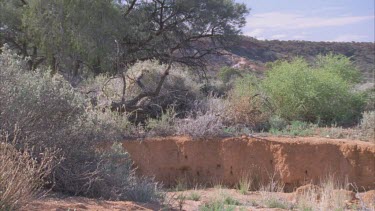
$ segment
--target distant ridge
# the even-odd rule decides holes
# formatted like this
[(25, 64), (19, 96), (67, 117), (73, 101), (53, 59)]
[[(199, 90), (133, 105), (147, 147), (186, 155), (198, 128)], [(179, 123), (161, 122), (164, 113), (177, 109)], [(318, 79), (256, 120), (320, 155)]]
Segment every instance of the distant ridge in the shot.
[(223, 58), (225, 59), (212, 58), (212, 65), (218, 67), (219, 65), (223, 66), (223, 65), (239, 67), (245, 69), (250, 69), (255, 72), (260, 73), (266, 69), (264, 65), (268, 62), (272, 62), (281, 59), (290, 60), (295, 57), (300, 56), (305, 58), (309, 61), (312, 61), (318, 54), (327, 54), (331, 52), (335, 54), (341, 54), (352, 58), (351, 59), (364, 76), (364, 82), (374, 82), (375, 58), (375, 43), (367, 42), (324, 42), (302, 41), (258, 40), (252, 37), (242, 36), (237, 46), (230, 48), (225, 52), (229, 54)]

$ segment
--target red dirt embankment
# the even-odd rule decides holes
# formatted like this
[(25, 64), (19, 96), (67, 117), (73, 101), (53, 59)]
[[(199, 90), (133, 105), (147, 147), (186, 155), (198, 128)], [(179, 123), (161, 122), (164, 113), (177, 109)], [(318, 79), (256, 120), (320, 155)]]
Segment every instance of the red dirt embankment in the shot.
[(298, 186), (308, 183), (318, 183), (330, 174), (341, 180), (347, 179), (351, 183), (355, 183), (360, 190), (375, 189), (375, 145), (367, 142), (319, 138), (287, 138), (267, 137), (266, 139), (247, 137), (234, 138), (203, 140), (192, 140), (187, 137), (154, 138), (142, 141), (124, 141), (123, 146), (130, 154), (138, 169), (139, 175), (154, 176), (156, 180), (162, 182), (166, 186), (174, 185), (178, 179), (186, 179), (189, 183), (216, 185), (214, 184), (235, 185), (242, 176), (250, 176), (259, 181), (266, 181), (273, 175), (285, 184), (286, 191), (291, 191)]

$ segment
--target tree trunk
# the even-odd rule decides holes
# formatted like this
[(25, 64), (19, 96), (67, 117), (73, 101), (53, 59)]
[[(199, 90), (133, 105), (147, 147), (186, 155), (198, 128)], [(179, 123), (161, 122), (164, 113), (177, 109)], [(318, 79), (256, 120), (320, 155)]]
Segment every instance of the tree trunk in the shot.
[(58, 70), (57, 65), (57, 61), (55, 56), (53, 56), (51, 62), (51, 75), (53, 75), (57, 73), (57, 68)]
[(81, 61), (77, 59), (75, 61), (74, 59), (72, 74), (73, 78), (74, 77), (78, 76), (78, 73), (81, 65)]
[(95, 62), (93, 66), (94, 74), (97, 75), (98, 75), (102, 72), (101, 67), (101, 61), (100, 57), (97, 57)]
[[(164, 72), (159, 81), (157, 86), (153, 92), (143, 92), (134, 98), (128, 101), (125, 101), (124, 96), (120, 102), (112, 102), (111, 106), (111, 110), (113, 111), (117, 111), (121, 113), (126, 112), (132, 112), (137, 110), (141, 110), (145, 109), (141, 106), (145, 106), (137, 104), (142, 100), (147, 97), (156, 97), (159, 95), (166, 78), (169, 74), (169, 71), (171, 67), (170, 63), (167, 68)], [(123, 74), (123, 80), (125, 80), (125, 76)], [(123, 89), (126, 89), (125, 85)]]

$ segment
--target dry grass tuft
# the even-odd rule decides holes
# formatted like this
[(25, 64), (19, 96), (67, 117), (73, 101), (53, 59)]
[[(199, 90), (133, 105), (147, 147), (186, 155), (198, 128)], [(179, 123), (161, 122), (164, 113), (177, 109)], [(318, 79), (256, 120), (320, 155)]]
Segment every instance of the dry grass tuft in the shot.
[(355, 199), (355, 194), (351, 191), (348, 190), (349, 185), (340, 183), (338, 180), (331, 176), (329, 176), (325, 181), (321, 182), (320, 187), (312, 185), (308, 186), (311, 188), (305, 188), (304, 191), (297, 193), (297, 207), (302, 210), (345, 210), (347, 207), (349, 202)]
[(241, 194), (245, 194), (244, 195), (248, 193), (248, 191), (250, 191), (253, 186), (254, 178), (250, 175), (242, 175), (237, 185), (237, 188)]
[(0, 135), (0, 210), (16, 210), (25, 205), (35, 197), (43, 193), (42, 188), (48, 175), (51, 173), (55, 157), (55, 152), (48, 150), (44, 151), (44, 153), (39, 155), (37, 160), (32, 154), (34, 149), (28, 147), (18, 150), (15, 148), (16, 142), (16, 137), (11, 141), (8, 140), (8, 136), (3, 134), (4, 135)]

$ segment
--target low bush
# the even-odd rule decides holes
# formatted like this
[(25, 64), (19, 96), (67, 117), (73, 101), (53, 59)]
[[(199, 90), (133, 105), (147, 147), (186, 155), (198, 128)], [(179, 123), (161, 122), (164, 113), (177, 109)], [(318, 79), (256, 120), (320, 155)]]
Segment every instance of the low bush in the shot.
[(189, 200), (198, 201), (201, 199), (201, 195), (199, 193), (195, 192), (191, 192), (188, 198)]
[(232, 210), (237, 210), (237, 206), (243, 205), (241, 203), (241, 202), (231, 196), (230, 195), (226, 190), (221, 189), (221, 187), (220, 186), (216, 196), (212, 198), (212, 199), (201, 206), (199, 210), (204, 211), (219, 211), (223, 210), (227, 211)]
[(220, 80), (221, 80), (225, 83), (227, 83), (231, 81), (234, 77), (242, 77), (241, 73), (236, 69), (235, 68), (227, 67), (222, 67), (218, 73), (218, 76)]
[(19, 127), (18, 144), (21, 147), (28, 145), (35, 147), (36, 154), (43, 153), (43, 148), (54, 148), (61, 149), (61, 155), (66, 158), (54, 170), (55, 189), (76, 192), (75, 187), (83, 188), (83, 185), (77, 185), (69, 180), (78, 181), (83, 181), (89, 175), (88, 172), (94, 171), (93, 156), (92, 143), (86, 141), (92, 137), (84, 137), (86, 131), (82, 129), (82, 116), (84, 112), (84, 99), (78, 94), (60, 77), (51, 77), (47, 71), (26, 72), (24, 61), (5, 48), (0, 56), (0, 102), (0, 117), (1, 129), (10, 133), (11, 140), (16, 134), (11, 133), (15, 124)]
[(176, 124), (176, 130), (178, 135), (188, 135), (194, 138), (211, 137), (223, 136), (224, 135), (224, 126), (220, 117), (213, 114), (198, 114), (195, 118), (194, 116), (190, 116), (187, 118), (178, 120)]
[(330, 127), (324, 127), (316, 128), (316, 132), (318, 136), (329, 138), (340, 139), (348, 139), (357, 140), (362, 138), (362, 136), (361, 131), (357, 128), (344, 128), (340, 126), (336, 126), (334, 125)]
[(106, 140), (107, 141), (114, 141), (123, 140), (129, 138), (141, 138), (147, 135), (145, 128), (140, 125), (133, 124), (128, 118), (130, 114), (126, 113), (123, 113), (107, 111), (108, 112), (102, 112), (107, 107), (102, 107), (98, 106), (94, 107), (88, 105), (82, 119), (82, 123), (81, 128), (92, 133), (95, 133), (95, 137), (92, 137), (91, 141), (94, 142)]
[(268, 196), (268, 197), (263, 199), (262, 202), (266, 207), (271, 208), (277, 208), (285, 210), (289, 210), (291, 206), (292, 205), (285, 200), (277, 198), (273, 196)]
[(266, 98), (262, 92), (257, 82), (256, 78), (250, 75), (247, 75), (242, 78), (238, 79), (234, 82), (234, 87), (229, 93), (228, 99), (229, 103), (228, 110), (224, 113), (232, 124), (241, 124), (245, 125), (254, 129), (260, 129), (264, 128), (266, 124), (270, 114), (269, 106)]
[(24, 206), (33, 199), (43, 193), (42, 189), (45, 184), (45, 181), (51, 172), (54, 165), (58, 161), (55, 157), (55, 152), (46, 149), (43, 154), (39, 155), (37, 160), (33, 155), (33, 148), (28, 147), (20, 149), (16, 149), (17, 141), (16, 136), (11, 142), (8, 138), (6, 134), (0, 134), (0, 210), (8, 210), (6, 211), (17, 210), (23, 206)]
[(100, 167), (98, 172), (98, 176), (101, 180), (92, 182), (92, 193), (98, 193), (92, 197), (104, 197), (114, 200), (128, 200), (140, 202), (151, 202), (160, 200), (163, 196), (160, 190), (160, 187), (158, 183), (154, 182), (152, 178), (143, 177), (139, 178), (135, 175), (135, 170), (129, 154), (125, 151), (120, 143), (114, 143), (110, 148), (96, 153), (101, 159)]
[[(138, 62), (129, 68), (125, 75), (126, 87), (123, 91), (123, 79), (120, 77), (114, 77), (107, 75), (100, 75), (94, 78), (88, 80), (80, 86), (81, 90), (89, 95), (93, 100), (94, 104), (103, 107), (110, 107), (112, 102), (120, 102), (124, 91), (126, 101), (132, 100), (141, 93), (150, 92), (154, 92), (167, 66), (154, 61), (146, 61)], [(127, 114), (137, 116), (136, 121), (143, 123), (148, 117), (156, 118), (161, 116), (169, 107), (173, 106), (177, 113), (181, 113), (189, 110), (192, 102), (201, 97), (201, 93), (199, 89), (200, 85), (196, 81), (196, 77), (182, 67), (176, 66), (172, 66), (164, 82), (159, 94), (156, 96), (146, 97), (139, 101), (137, 105), (141, 106), (142, 110)]]
[[(142, 200), (155, 198), (155, 183), (148, 179), (137, 179), (128, 164), (122, 167), (113, 163), (114, 159), (123, 162), (130, 160), (128, 156), (117, 149), (109, 149), (113, 151), (111, 156), (96, 149), (101, 141), (109, 141), (120, 140), (126, 137), (133, 136), (140, 132), (138, 127), (131, 125), (125, 116), (109, 112), (102, 112), (101, 108), (95, 108), (85, 107), (88, 103), (85, 98), (69, 85), (63, 78), (55, 74), (52, 78), (46, 68), (32, 72), (26, 71), (23, 60), (4, 48), (0, 58), (0, 128), (5, 131), (11, 131), (16, 124), (19, 129), (17, 148), (21, 148), (32, 145), (35, 151), (33, 155), (44, 153), (46, 148), (59, 149), (59, 158), (64, 158), (54, 169), (49, 178), (54, 190), (69, 194), (80, 195), (110, 199), (138, 199)], [(14, 133), (8, 134), (11, 139), (15, 137)], [(150, 195), (145, 197), (145, 190)]]
[(198, 209), (201, 211), (232, 211), (236, 210), (236, 206), (232, 205), (227, 205), (223, 202), (225, 201), (216, 200), (214, 200), (206, 203)]
[(368, 84), (364, 84), (373, 88), (371, 88), (366, 89), (365, 87), (364, 93), (366, 101), (365, 104), (365, 111), (371, 111), (375, 110), (375, 88), (374, 83), (370, 83)]
[(176, 112), (175, 112), (173, 107), (166, 110), (166, 111), (161, 114), (161, 116), (155, 119), (153, 118), (149, 118), (146, 122), (146, 127), (148, 136), (165, 136), (174, 135), (176, 132), (175, 124), (176, 118)]
[(296, 58), (291, 62), (284, 61), (272, 66), (262, 84), (273, 105), (275, 111), (277, 115), (288, 120), (296, 120), (328, 124), (336, 123), (343, 124), (351, 124), (355, 123), (360, 115), (364, 105), (364, 99), (361, 93), (353, 91), (354, 83), (358, 81), (358, 73), (347, 58), (340, 56), (335, 56), (329, 55), (325, 57), (319, 57), (315, 66), (311, 66), (304, 60), (300, 58)]
[(237, 200), (230, 196), (226, 196), (224, 199), (224, 204), (229, 205), (241, 205), (241, 203)]
[(288, 126), (288, 122), (284, 119), (277, 115), (274, 115), (270, 117), (268, 121), (269, 125), (271, 130), (277, 130), (279, 131), (284, 129)]
[(293, 121), (283, 129), (280, 130), (276, 128), (272, 128), (271, 126), (270, 133), (277, 135), (281, 135), (298, 136), (310, 136), (314, 134), (315, 132), (315, 128), (317, 128), (317, 125), (310, 123), (298, 121)]
[(324, 71), (330, 72), (340, 76), (343, 79), (347, 82), (351, 84), (356, 84), (360, 82), (361, 82), (361, 76), (360, 72), (354, 65), (350, 60), (351, 59), (343, 55), (337, 54), (337, 55), (330, 53), (331, 54), (323, 55), (318, 55), (316, 59), (316, 68), (320, 69)]
[(371, 142), (375, 143), (375, 111), (367, 111), (369, 112), (364, 112), (359, 126), (362, 133), (362, 138), (366, 140), (370, 140)]
[(226, 96), (229, 89), (230, 90), (231, 88), (231, 84), (224, 83), (224, 82), (219, 80), (215, 80), (215, 78), (213, 78), (200, 85), (200, 92), (205, 96), (210, 96), (212, 95), (220, 97)]
[[(349, 184), (343, 184), (337, 181), (334, 177), (331, 176), (322, 181), (319, 188), (310, 188), (305, 191), (297, 197), (297, 201), (296, 205), (298, 209), (305, 210), (346, 210), (348, 204), (352, 199), (354, 193), (348, 190)], [(365, 208), (360, 210), (366, 210)]]
[(254, 178), (251, 177), (251, 175), (246, 175), (241, 176), (237, 185), (237, 188), (241, 194), (245, 194), (244, 195), (248, 193), (248, 191), (250, 191), (253, 186)]

